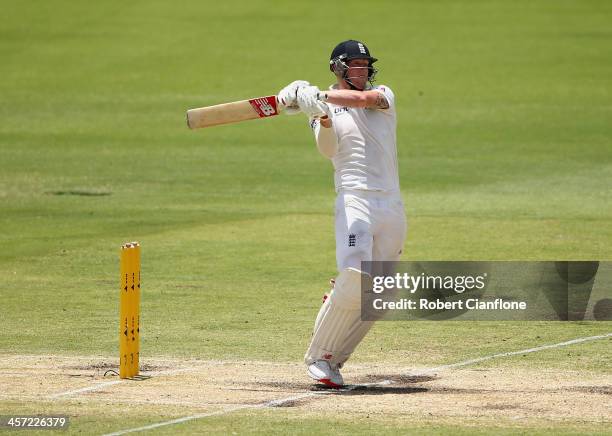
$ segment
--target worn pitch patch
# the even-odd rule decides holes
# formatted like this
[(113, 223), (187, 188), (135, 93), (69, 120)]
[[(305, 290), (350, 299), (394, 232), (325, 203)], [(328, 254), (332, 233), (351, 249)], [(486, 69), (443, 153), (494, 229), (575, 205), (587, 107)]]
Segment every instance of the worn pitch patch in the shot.
[(45, 401), (50, 402), (74, 401), (100, 407), (116, 404), (137, 404), (141, 407), (166, 405), (179, 406), (184, 413), (205, 414), (245, 408), (272, 407), (297, 407), (305, 413), (332, 413), (350, 416), (371, 413), (393, 416), (404, 415), (447, 418), (533, 418), (537, 419), (603, 421), (610, 419), (609, 412), (612, 408), (612, 376), (598, 373), (536, 369), (455, 369), (446, 373), (406, 375), (406, 368), (389, 364), (365, 365), (350, 365), (343, 371), (345, 379), (354, 383), (339, 389), (330, 389), (311, 383), (302, 364), (237, 361), (202, 361), (198, 360), (146, 359), (143, 375), (150, 377), (139, 381), (124, 381), (106, 372), (113, 367), (115, 359), (98, 357), (32, 356), (2, 355), (0, 359), (0, 401), (25, 402)]

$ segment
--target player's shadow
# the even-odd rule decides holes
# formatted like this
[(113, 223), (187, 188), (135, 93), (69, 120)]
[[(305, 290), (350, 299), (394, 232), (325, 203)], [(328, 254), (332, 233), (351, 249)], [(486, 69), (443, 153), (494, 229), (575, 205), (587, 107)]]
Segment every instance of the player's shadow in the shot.
[[(420, 393), (430, 391), (430, 389), (420, 386), (413, 386), (416, 384), (431, 381), (438, 378), (434, 376), (424, 375), (397, 375), (399, 374), (385, 375), (377, 374), (363, 376), (356, 378), (355, 383), (346, 385), (341, 388), (332, 388), (323, 384), (313, 384), (305, 382), (258, 382), (255, 387), (248, 388), (244, 387), (236, 388), (236, 390), (241, 390), (274, 392), (279, 389), (286, 389), (300, 391), (308, 390), (314, 392), (319, 392), (327, 394), (342, 395), (373, 395), (396, 394), (409, 394)], [(283, 407), (291, 407), (308, 400), (298, 400), (293, 402), (283, 403)]]
[(373, 395), (396, 394), (409, 394), (420, 393), (429, 391), (429, 389), (421, 386), (411, 386), (415, 384), (431, 381), (437, 378), (433, 376), (421, 375), (414, 376), (410, 375), (369, 375), (360, 378), (356, 384), (348, 385), (338, 389), (331, 388), (322, 384), (315, 384), (310, 390), (317, 391), (326, 391), (340, 395)]
[(315, 384), (311, 390), (314, 391), (327, 391), (331, 394), (351, 396), (354, 395), (374, 395), (397, 394), (411, 394), (425, 392), (429, 391), (429, 389), (422, 387), (403, 386), (360, 385), (348, 385), (342, 388), (336, 389), (320, 384)]

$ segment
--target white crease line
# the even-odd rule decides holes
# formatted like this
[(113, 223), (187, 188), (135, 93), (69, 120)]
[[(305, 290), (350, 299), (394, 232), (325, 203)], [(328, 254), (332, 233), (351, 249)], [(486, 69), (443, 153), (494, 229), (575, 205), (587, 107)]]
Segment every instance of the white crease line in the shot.
[(115, 436), (124, 434), (132, 432), (137, 432), (151, 430), (159, 427), (182, 423), (188, 421), (230, 413), (234, 411), (256, 407), (252, 405), (241, 405), (219, 411), (199, 414), (197, 414), (180, 418), (169, 421), (162, 422), (141, 427), (124, 430), (113, 433), (106, 434), (105, 436)]
[(290, 397), (282, 398), (284, 399), (273, 400), (255, 405), (255, 407), (281, 407), (288, 403), (317, 395), (324, 395), (331, 391), (322, 391), (318, 392), (309, 392), (297, 395)]
[(128, 433), (146, 431), (161, 427), (199, 419), (207, 417), (223, 415), (229, 413), (239, 410), (260, 408), (277, 407), (281, 407), (288, 403), (315, 396), (331, 395), (351, 391), (364, 386), (375, 386), (388, 385), (394, 383), (392, 380), (386, 380), (379, 382), (367, 383), (356, 385), (352, 385), (348, 386), (344, 389), (339, 390), (317, 391), (304, 393), (289, 397), (260, 403), (253, 405), (243, 405), (230, 408), (219, 411), (201, 414), (192, 415), (168, 421), (153, 424), (146, 426), (124, 430), (103, 435), (104, 436), (119, 436)]
[[(136, 428), (127, 429), (103, 435), (104, 436), (118, 436), (129, 433), (136, 432), (145, 431), (161, 427), (199, 419), (212, 416), (219, 416), (239, 410), (250, 408), (278, 407), (290, 402), (318, 395), (323, 395), (339, 392), (337, 391), (323, 391), (319, 392), (309, 392), (286, 398), (264, 402), (254, 405), (243, 405), (215, 412), (193, 415)], [(495, 354), (465, 361), (422, 370), (418, 373), (428, 373), (465, 366), (500, 357), (504, 357), (535, 352), (584, 342), (612, 337), (612, 332), (607, 334), (575, 339), (555, 344), (551, 344), (518, 351)], [(351, 391), (363, 386), (376, 386), (393, 384), (393, 380), (382, 380), (384, 381), (357, 385), (352, 385), (341, 391)]]
[(117, 436), (133, 432), (146, 431), (165, 426), (172, 425), (203, 418), (222, 415), (236, 411), (246, 409), (250, 409), (272, 407), (281, 407), (290, 402), (318, 395), (323, 395), (329, 393), (336, 393), (333, 391), (323, 391), (319, 392), (309, 392), (277, 400), (269, 401), (252, 405), (241, 405), (214, 412), (196, 414), (168, 421), (153, 424), (136, 428), (129, 429), (107, 434), (103, 436)]
[[(53, 399), (81, 394), (81, 393), (92, 392), (113, 385), (123, 383), (129, 381), (129, 379), (121, 379), (110, 381), (97, 383), (94, 385), (79, 389), (53, 394), (48, 396), (49, 399)], [(182, 368), (171, 370), (167, 370), (146, 372), (142, 372), (141, 376), (169, 376), (192, 371), (203, 369), (203, 367), (189, 367), (187, 368)]]
[(555, 344), (551, 344), (517, 351), (500, 353), (464, 361), (452, 364), (443, 365), (436, 367), (410, 373), (409, 375), (429, 374), (434, 372), (466, 366), (501, 357), (505, 357), (536, 352), (548, 349), (556, 348), (579, 343), (612, 337), (612, 333), (602, 335), (580, 338), (575, 339)]
[[(97, 383), (95, 385), (84, 388), (62, 392), (50, 395), (48, 398), (52, 399), (71, 396), (87, 392), (92, 392), (106, 387), (112, 385), (129, 381), (129, 379), (123, 380), (124, 379)], [(206, 369), (206, 365), (199, 366), (157, 371), (142, 371), (141, 376), (153, 376), (157, 377), (162, 376), (170, 376), (188, 372), (196, 371)]]
[(123, 380), (113, 380), (115, 381), (102, 382), (96, 385), (74, 390), (53, 394), (48, 397), (48, 398), (52, 399), (69, 396), (78, 394), (86, 392), (89, 392), (97, 390), (113, 385), (118, 384), (123, 382)]

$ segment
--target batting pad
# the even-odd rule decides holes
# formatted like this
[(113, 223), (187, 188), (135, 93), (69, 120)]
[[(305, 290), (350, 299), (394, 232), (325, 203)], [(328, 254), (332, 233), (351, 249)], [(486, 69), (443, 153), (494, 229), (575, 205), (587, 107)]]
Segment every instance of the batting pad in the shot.
[[(361, 282), (363, 273), (359, 270), (354, 268), (348, 268), (341, 271), (336, 279), (335, 286), (329, 297), (323, 304), (318, 314), (311, 342), (305, 356), (305, 363), (309, 364), (317, 360), (328, 360), (333, 366), (343, 363), (365, 335), (373, 322), (364, 323), (361, 319)], [(369, 324), (365, 330), (365, 324)]]
[[(314, 327), (313, 332), (317, 331), (318, 328), (326, 312), (327, 312), (330, 300), (329, 296), (328, 294), (328, 299), (327, 297), (321, 306), (316, 318)], [(332, 291), (330, 292), (333, 292), (333, 288)]]
[(374, 321), (362, 321), (360, 320), (351, 326), (340, 352), (336, 353), (336, 357), (338, 366), (342, 366), (349, 358), (356, 348), (366, 335), (374, 324)]

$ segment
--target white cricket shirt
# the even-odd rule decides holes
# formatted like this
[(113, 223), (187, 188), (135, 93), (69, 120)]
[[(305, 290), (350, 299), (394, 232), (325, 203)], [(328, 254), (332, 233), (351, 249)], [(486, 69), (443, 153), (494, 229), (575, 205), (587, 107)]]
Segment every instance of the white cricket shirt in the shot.
[[(372, 89), (384, 94), (389, 104), (388, 110), (344, 107), (328, 103), (332, 113), (332, 127), (336, 135), (338, 143), (338, 150), (332, 159), (335, 172), (334, 177), (336, 191), (343, 189), (394, 192), (399, 192), (399, 184), (396, 141), (396, 113), (393, 92), (387, 86), (379, 85)], [(313, 127), (316, 135), (320, 126), (317, 122)]]

